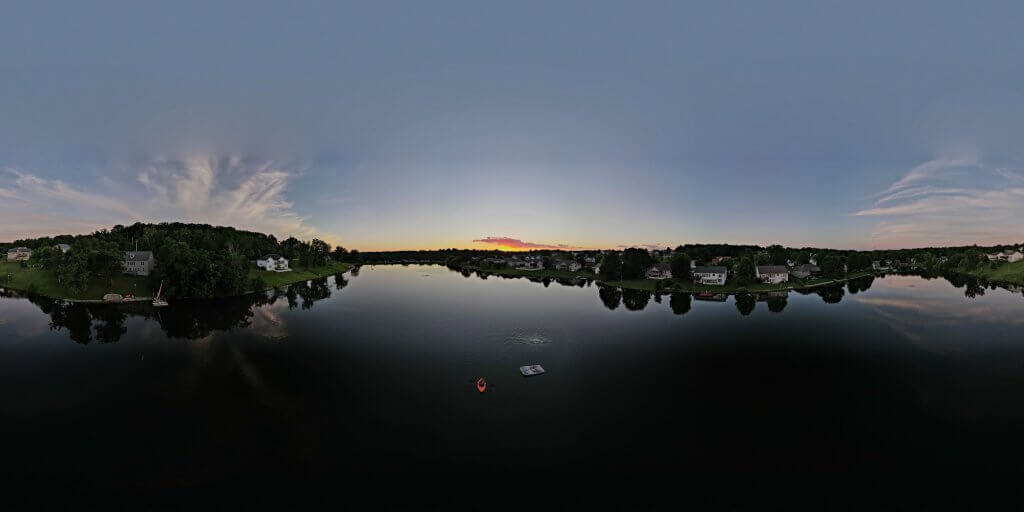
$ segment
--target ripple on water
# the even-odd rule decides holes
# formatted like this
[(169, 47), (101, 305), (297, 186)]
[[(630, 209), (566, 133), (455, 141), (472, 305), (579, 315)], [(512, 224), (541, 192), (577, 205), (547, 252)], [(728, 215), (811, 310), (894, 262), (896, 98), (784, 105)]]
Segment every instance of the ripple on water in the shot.
[(553, 338), (543, 333), (534, 331), (515, 331), (506, 339), (506, 343), (511, 344), (534, 346), (542, 346), (547, 345), (553, 342)]

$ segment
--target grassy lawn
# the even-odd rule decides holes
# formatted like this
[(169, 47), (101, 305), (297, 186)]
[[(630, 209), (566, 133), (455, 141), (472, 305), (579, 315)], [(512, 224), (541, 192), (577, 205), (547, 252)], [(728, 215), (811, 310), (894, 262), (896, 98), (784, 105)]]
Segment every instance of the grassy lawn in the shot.
[(153, 283), (150, 278), (118, 274), (111, 279), (95, 277), (91, 279), (87, 287), (79, 293), (73, 293), (58, 283), (54, 272), (50, 269), (22, 268), (18, 262), (5, 262), (0, 262), (0, 286), (27, 291), (54, 298), (81, 299), (101, 299), (103, 295), (108, 293), (131, 294), (141, 297), (153, 296), (159, 283)]
[[(152, 278), (118, 274), (111, 279), (93, 278), (85, 289), (79, 293), (73, 293), (58, 283), (54, 272), (50, 269), (22, 268), (18, 262), (10, 262), (2, 261), (0, 265), (0, 286), (8, 288), (32, 292), (52, 298), (69, 299), (101, 299), (107, 293), (130, 294), (140, 297), (153, 297), (160, 283)], [(292, 272), (276, 273), (252, 268), (249, 275), (250, 279), (259, 275), (266, 283), (269, 288), (332, 275), (348, 271), (353, 266), (345, 263), (333, 262), (329, 265), (317, 267), (297, 267)]]
[(312, 266), (308, 267), (299, 265), (291, 267), (293, 271), (287, 272), (270, 272), (254, 267), (250, 268), (249, 277), (250, 280), (256, 277), (261, 277), (268, 287), (275, 287), (333, 275), (345, 272), (352, 268), (352, 264), (337, 262), (332, 262), (324, 266)]
[(996, 265), (991, 268), (987, 265), (983, 268), (969, 272), (969, 274), (988, 280), (1020, 285), (1024, 285), (1024, 261)]

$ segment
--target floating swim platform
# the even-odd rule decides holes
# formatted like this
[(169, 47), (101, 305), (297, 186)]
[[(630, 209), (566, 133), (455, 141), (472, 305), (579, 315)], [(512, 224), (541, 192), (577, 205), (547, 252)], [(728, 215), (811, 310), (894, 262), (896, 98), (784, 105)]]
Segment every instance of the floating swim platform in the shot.
[(527, 376), (541, 375), (546, 372), (543, 367), (539, 365), (528, 365), (526, 366), (522, 366), (519, 368), (522, 375)]

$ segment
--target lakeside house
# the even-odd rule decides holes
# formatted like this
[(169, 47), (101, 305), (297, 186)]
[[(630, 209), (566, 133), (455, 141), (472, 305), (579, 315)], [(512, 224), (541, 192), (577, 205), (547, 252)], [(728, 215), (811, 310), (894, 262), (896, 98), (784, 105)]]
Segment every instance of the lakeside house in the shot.
[(811, 277), (816, 274), (820, 273), (820, 268), (815, 265), (809, 264), (803, 264), (796, 267), (790, 272), (791, 276), (801, 279), (805, 279)]
[(727, 268), (723, 266), (698, 266), (692, 272), (694, 281), (701, 284), (710, 285), (725, 285), (727, 278)]
[(672, 276), (671, 269), (669, 265), (665, 263), (657, 263), (646, 270), (646, 277), (649, 279), (670, 279)]
[(262, 268), (268, 271), (281, 272), (290, 271), (288, 259), (278, 254), (268, 254), (256, 260), (256, 265), (260, 268)]
[(569, 264), (568, 269), (571, 272), (576, 272), (580, 270), (581, 270), (582, 266), (580, 263), (574, 261)]
[(880, 271), (889, 270), (889, 264), (876, 260), (877, 261), (872, 261), (872, 269), (876, 271)]
[(764, 283), (773, 284), (777, 284), (783, 282), (788, 282), (789, 278), (789, 271), (785, 266), (779, 265), (760, 265), (755, 267), (755, 275), (757, 279)]
[(53, 246), (55, 249), (59, 250), (63, 253), (67, 253), (70, 249), (72, 247), (68, 244), (61, 243)]
[(1003, 261), (1011, 263), (1024, 260), (1024, 254), (1019, 250), (1008, 249), (1006, 250), (986, 255), (989, 261)]
[(30, 259), (33, 252), (30, 248), (24, 247), (15, 247), (7, 250), (7, 261), (25, 261)]
[(149, 276), (152, 270), (155, 262), (152, 251), (125, 251), (122, 263), (123, 271), (125, 273), (141, 276)]

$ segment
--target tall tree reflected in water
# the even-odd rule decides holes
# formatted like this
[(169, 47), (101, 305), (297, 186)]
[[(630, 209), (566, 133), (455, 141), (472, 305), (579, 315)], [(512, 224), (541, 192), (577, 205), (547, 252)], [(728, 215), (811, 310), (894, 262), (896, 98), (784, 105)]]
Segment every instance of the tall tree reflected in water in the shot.
[[(71, 303), (8, 290), (0, 291), (0, 297), (27, 299), (50, 317), (50, 330), (67, 331), (70, 339), (81, 344), (118, 342), (128, 331), (126, 324), (129, 317), (138, 316), (156, 321), (169, 338), (200, 339), (218, 331), (250, 327), (257, 308), (272, 305), (281, 300), (286, 300), (290, 309), (297, 307), (309, 310), (316, 301), (328, 298), (332, 295), (325, 277), (261, 293), (215, 299), (175, 301), (170, 307), (156, 309), (145, 303), (108, 304), (86, 303)], [(342, 275), (335, 276), (335, 286), (339, 291), (349, 283)]]
[(743, 293), (739, 294), (736, 294), (734, 298), (736, 308), (742, 316), (746, 316), (752, 313), (756, 305), (756, 297), (750, 294)]
[(346, 287), (349, 283), (343, 274), (338, 274), (334, 276), (335, 284), (335, 289), (340, 291)]
[(843, 285), (837, 285), (822, 286), (815, 290), (825, 303), (830, 304), (835, 304), (840, 303), (845, 293), (845, 289)]
[(788, 303), (788, 292), (768, 292), (765, 300), (766, 300), (769, 311), (773, 313), (781, 313), (786, 307)]
[(622, 300), (627, 310), (634, 311), (639, 311), (644, 309), (650, 301), (652, 296), (651, 292), (643, 290), (623, 289), (622, 292)]
[(599, 288), (599, 297), (607, 309), (614, 310), (618, 308), (622, 299), (622, 292), (619, 288), (615, 287), (601, 285)]
[(692, 296), (688, 293), (671, 293), (669, 304), (673, 313), (677, 315), (683, 315), (690, 311), (692, 306)]
[(855, 294), (870, 289), (876, 276), (870, 275), (865, 277), (850, 279), (847, 283), (847, 288), (850, 294)]
[(821, 297), (826, 304), (835, 304), (840, 303), (845, 293), (845, 287), (843, 283), (840, 283), (814, 287), (809, 289), (800, 289), (794, 290), (803, 295), (815, 294)]

